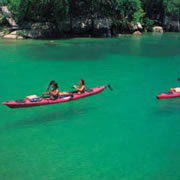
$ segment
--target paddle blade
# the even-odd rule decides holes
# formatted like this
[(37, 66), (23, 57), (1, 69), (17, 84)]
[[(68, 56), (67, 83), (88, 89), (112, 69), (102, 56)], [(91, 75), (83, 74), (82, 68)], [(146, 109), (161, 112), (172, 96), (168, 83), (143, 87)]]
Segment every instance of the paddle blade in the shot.
[(108, 84), (107, 87), (108, 88), (112, 91), (113, 90), (110, 84)]

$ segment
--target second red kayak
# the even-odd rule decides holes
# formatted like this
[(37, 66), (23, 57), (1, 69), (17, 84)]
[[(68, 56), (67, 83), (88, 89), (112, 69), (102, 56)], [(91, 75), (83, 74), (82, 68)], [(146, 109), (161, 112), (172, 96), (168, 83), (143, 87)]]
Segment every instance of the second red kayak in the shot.
[(166, 92), (168, 93), (163, 93), (157, 96), (157, 99), (164, 99), (171, 98), (180, 97), (180, 92)]
[(85, 93), (79, 94), (73, 94), (73, 96), (70, 95), (70, 96), (61, 97), (56, 99), (57, 100), (51, 100), (48, 98), (42, 98), (41, 101), (36, 102), (32, 102), (27, 99), (24, 99), (20, 101), (21, 100), (17, 100), (11, 101), (3, 102), (4, 105), (6, 105), (11, 108), (21, 108), (28, 107), (39, 106), (53, 104), (57, 103), (61, 103), (74, 100), (89, 96), (94, 95), (101, 92), (106, 88), (109, 87), (111, 90), (111, 88), (108, 84), (107, 86), (103, 86), (89, 89), (90, 90), (83, 92)]

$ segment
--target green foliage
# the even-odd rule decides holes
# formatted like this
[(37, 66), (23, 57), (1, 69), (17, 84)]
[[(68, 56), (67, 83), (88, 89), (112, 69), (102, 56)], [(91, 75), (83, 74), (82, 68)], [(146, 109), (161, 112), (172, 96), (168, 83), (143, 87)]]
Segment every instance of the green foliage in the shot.
[(12, 10), (14, 16), (18, 23), (31, 22), (47, 22), (45, 21), (51, 22), (55, 22), (60, 19), (64, 19), (62, 18), (67, 15), (67, 0), (8, 0), (8, 6), (10, 10)]
[(126, 31), (130, 31), (130, 27), (132, 24), (136, 24), (138, 22), (143, 22), (144, 12), (141, 5), (141, 1), (139, 0), (116, 0), (116, 5), (114, 17), (113, 19), (113, 23), (114, 25), (119, 27), (119, 29), (124, 29)]
[(164, 6), (165, 14), (175, 19), (180, 19), (180, 0), (164, 0)]
[(11, 11), (16, 21), (20, 24), (26, 24), (30, 22), (51, 22), (57, 24), (68, 18), (72, 19), (72, 18), (81, 16), (93, 19), (101, 17), (111, 17), (113, 21), (113, 25), (119, 28), (124, 29), (124, 31), (128, 31), (131, 25), (140, 22), (144, 25), (146, 29), (150, 29), (154, 24), (162, 25), (164, 20), (165, 16), (169, 16), (174, 19), (180, 19), (180, 0), (0, 0), (0, 5), (8, 5), (8, 7)]
[(144, 21), (143, 24), (147, 31), (151, 31), (153, 26), (158, 22), (157, 20), (153, 20), (148, 18), (147, 16), (145, 19), (144, 17)]

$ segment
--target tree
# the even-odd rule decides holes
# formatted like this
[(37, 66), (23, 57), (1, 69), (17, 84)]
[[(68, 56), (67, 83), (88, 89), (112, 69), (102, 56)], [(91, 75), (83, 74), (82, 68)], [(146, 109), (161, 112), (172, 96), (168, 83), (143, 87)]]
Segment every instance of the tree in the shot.
[(129, 32), (130, 30), (130, 26), (137, 23), (138, 22), (142, 22), (143, 20), (144, 12), (141, 6), (141, 1), (139, 0), (116, 0), (116, 4), (114, 16), (113, 21), (114, 26), (118, 27), (118, 29), (120, 29), (126, 32)]

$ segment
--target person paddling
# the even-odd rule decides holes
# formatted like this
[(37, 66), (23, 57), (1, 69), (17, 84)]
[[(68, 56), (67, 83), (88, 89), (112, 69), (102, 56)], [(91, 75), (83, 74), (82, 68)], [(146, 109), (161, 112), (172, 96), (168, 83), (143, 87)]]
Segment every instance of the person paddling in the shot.
[(56, 100), (57, 99), (59, 95), (58, 85), (55, 81), (51, 84), (52, 88), (53, 89), (49, 89), (51, 87), (48, 87), (48, 90), (50, 92), (45, 92), (42, 94), (46, 95), (50, 95), (50, 99), (52, 100)]
[(175, 92), (180, 93), (180, 87), (175, 87), (177, 88), (172, 88), (171, 87), (170, 92)]
[[(170, 92), (175, 92), (180, 93), (180, 87), (175, 87), (177, 88), (170, 88)], [(180, 78), (176, 79), (179, 81), (180, 81)]]
[(79, 86), (75, 85), (72, 87), (75, 88), (76, 90), (78, 90), (73, 93), (81, 94), (85, 92), (85, 83), (83, 79), (80, 79), (79, 84), (80, 82)]

